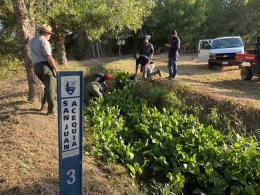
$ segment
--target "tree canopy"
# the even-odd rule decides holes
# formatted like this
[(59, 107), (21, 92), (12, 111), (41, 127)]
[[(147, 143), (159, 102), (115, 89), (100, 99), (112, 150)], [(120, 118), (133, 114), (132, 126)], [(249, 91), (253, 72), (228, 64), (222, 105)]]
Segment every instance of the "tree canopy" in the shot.
[[(246, 42), (252, 42), (259, 33), (260, 25), (259, 17), (260, 9), (260, 0), (180, 0), (80, 0), (50, 0), (46, 1), (38, 0), (22, 0), (25, 2), (29, 18), (33, 25), (38, 25), (42, 23), (48, 23), (57, 25), (56, 32), (63, 35), (66, 43), (66, 36), (71, 33), (80, 34), (84, 34), (83, 38), (89, 40), (83, 43), (88, 44), (94, 41), (99, 40), (106, 42), (121, 44), (128, 48), (134, 47), (133, 41), (126, 41), (132, 36), (136, 36), (142, 32), (142, 34), (150, 34), (155, 45), (159, 47), (166, 42), (170, 31), (174, 28), (179, 32), (183, 45), (191, 49), (196, 48), (197, 40), (205, 38), (214, 38), (220, 36), (238, 35), (243, 37)], [(8, 53), (19, 53), (19, 44), (16, 32), (16, 25), (11, 1), (0, 0), (0, 41), (1, 45), (0, 50), (1, 54)], [(77, 48), (77, 43), (72, 46)]]

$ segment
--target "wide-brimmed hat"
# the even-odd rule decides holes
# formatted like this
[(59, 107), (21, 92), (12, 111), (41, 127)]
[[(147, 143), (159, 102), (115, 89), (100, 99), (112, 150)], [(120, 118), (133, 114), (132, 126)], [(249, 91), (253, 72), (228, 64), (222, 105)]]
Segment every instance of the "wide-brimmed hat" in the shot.
[(52, 27), (47, 24), (42, 24), (41, 26), (37, 27), (38, 30), (42, 32), (45, 32), (50, 34), (54, 34), (56, 33), (52, 32)]

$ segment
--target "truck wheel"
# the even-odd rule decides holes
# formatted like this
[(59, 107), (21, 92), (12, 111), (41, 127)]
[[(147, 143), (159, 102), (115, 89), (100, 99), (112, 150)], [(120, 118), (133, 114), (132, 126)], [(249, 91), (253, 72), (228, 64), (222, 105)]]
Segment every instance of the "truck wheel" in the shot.
[(247, 66), (245, 66), (241, 68), (241, 72), (240, 73), (242, 80), (251, 80), (253, 76), (252, 69), (251, 71), (251, 67)]
[(214, 68), (214, 64), (213, 64), (209, 62), (208, 63), (208, 69), (213, 69)]

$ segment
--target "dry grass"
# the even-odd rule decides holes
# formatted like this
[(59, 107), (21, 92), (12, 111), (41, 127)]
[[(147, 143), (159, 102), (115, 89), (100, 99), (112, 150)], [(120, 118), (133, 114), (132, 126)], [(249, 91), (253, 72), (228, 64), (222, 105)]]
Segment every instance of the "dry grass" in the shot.
[[(0, 80), (1, 91), (0, 96), (0, 146), (1, 150), (0, 157), (0, 194), (20, 194), (25, 195), (44, 194), (49, 195), (54, 194), (58, 194), (59, 190), (58, 167), (58, 141), (57, 118), (41, 114), (38, 109), (41, 105), (38, 103), (31, 104), (27, 102), (27, 83), (26, 78), (8, 77), (4, 80)], [(83, 165), (83, 184), (84, 194), (141, 194), (132, 180), (124, 169), (118, 165), (107, 165), (98, 161), (94, 158), (84, 154)], [(72, 67), (73, 70), (81, 70), (86, 68), (78, 65)]]

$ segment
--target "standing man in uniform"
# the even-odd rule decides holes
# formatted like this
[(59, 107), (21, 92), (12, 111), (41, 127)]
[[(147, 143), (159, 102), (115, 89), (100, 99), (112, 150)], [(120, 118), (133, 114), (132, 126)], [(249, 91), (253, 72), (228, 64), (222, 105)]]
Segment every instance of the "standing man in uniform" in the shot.
[(55, 94), (56, 88), (56, 78), (57, 67), (54, 60), (52, 56), (52, 51), (51, 46), (49, 40), (52, 34), (53, 34), (51, 26), (47, 25), (48, 24), (43, 24), (38, 28), (39, 32), (39, 36), (37, 36), (31, 39), (29, 43), (31, 50), (31, 54), (32, 62), (34, 66), (34, 69), (35, 73), (42, 83), (43, 83), (44, 87), (44, 95), (42, 100), (41, 111), (43, 111), (46, 101), (48, 104), (48, 109), (47, 114), (55, 114), (54, 111)]
[(178, 36), (177, 35), (177, 31), (175, 30), (174, 29), (171, 33), (171, 40), (170, 44), (165, 44), (165, 46), (169, 48), (168, 55), (168, 61), (169, 79), (171, 80), (175, 80), (176, 78), (177, 70), (177, 66), (176, 62), (179, 56), (180, 44), (180, 40)]

